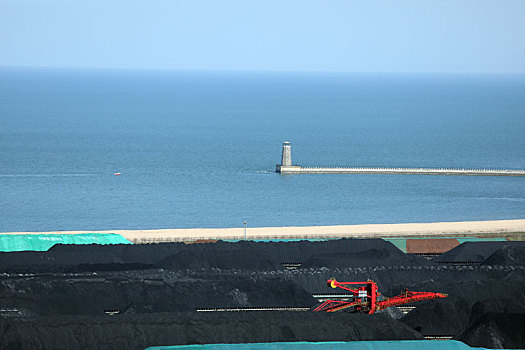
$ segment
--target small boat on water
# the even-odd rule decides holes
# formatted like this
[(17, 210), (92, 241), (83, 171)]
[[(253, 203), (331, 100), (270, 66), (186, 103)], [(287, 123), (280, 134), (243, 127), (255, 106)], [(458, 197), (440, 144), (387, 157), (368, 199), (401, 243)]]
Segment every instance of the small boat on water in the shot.
[(113, 174), (116, 176), (121, 175), (121, 173), (117, 172)]

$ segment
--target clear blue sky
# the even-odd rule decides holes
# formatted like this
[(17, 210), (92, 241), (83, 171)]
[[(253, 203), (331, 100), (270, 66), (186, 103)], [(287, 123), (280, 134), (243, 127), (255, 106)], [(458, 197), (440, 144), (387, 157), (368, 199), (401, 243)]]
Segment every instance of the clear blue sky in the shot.
[(0, 0), (0, 66), (102, 67), (167, 69), (270, 70), (384, 72), (525, 72), (525, 0), (343, 0), (310, 1), (306, 0), (223, 0), (209, 1), (187, 0)]

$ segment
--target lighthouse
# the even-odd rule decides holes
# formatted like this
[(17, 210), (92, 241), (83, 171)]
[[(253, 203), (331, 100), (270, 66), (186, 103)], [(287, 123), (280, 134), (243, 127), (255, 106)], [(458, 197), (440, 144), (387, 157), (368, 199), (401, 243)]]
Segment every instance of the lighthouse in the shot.
[(296, 171), (302, 167), (298, 166), (293, 166), (292, 164), (291, 151), (291, 144), (289, 141), (285, 141), (282, 146), (282, 150), (281, 163), (276, 165), (276, 172), (278, 173), (287, 172), (291, 170), (295, 170)]
[(282, 151), (281, 166), (287, 167), (292, 165), (291, 154), (291, 143), (287, 141), (285, 141), (284, 143), (283, 141)]

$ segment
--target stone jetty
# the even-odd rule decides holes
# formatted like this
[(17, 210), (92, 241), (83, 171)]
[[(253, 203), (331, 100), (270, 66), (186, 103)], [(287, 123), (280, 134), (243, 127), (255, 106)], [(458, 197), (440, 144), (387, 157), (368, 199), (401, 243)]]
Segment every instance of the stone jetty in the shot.
[(281, 164), (276, 165), (276, 172), (284, 174), (394, 174), (417, 175), (460, 175), (483, 176), (525, 176), (525, 170), (513, 169), (472, 169), (450, 168), (410, 168), (388, 167), (305, 167), (298, 165), (292, 165), (291, 150), (291, 143), (286, 140), (283, 145)]

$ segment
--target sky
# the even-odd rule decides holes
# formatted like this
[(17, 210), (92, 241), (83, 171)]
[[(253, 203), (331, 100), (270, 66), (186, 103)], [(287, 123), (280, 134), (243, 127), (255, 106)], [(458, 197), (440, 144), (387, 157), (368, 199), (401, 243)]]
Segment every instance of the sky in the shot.
[(187, 0), (0, 0), (0, 66), (118, 68), (200, 70), (329, 71), (370, 72), (414, 72), (525, 73), (525, 0), (324, 0), (320, 1), (298, 0), (219, 0), (211, 1)]

